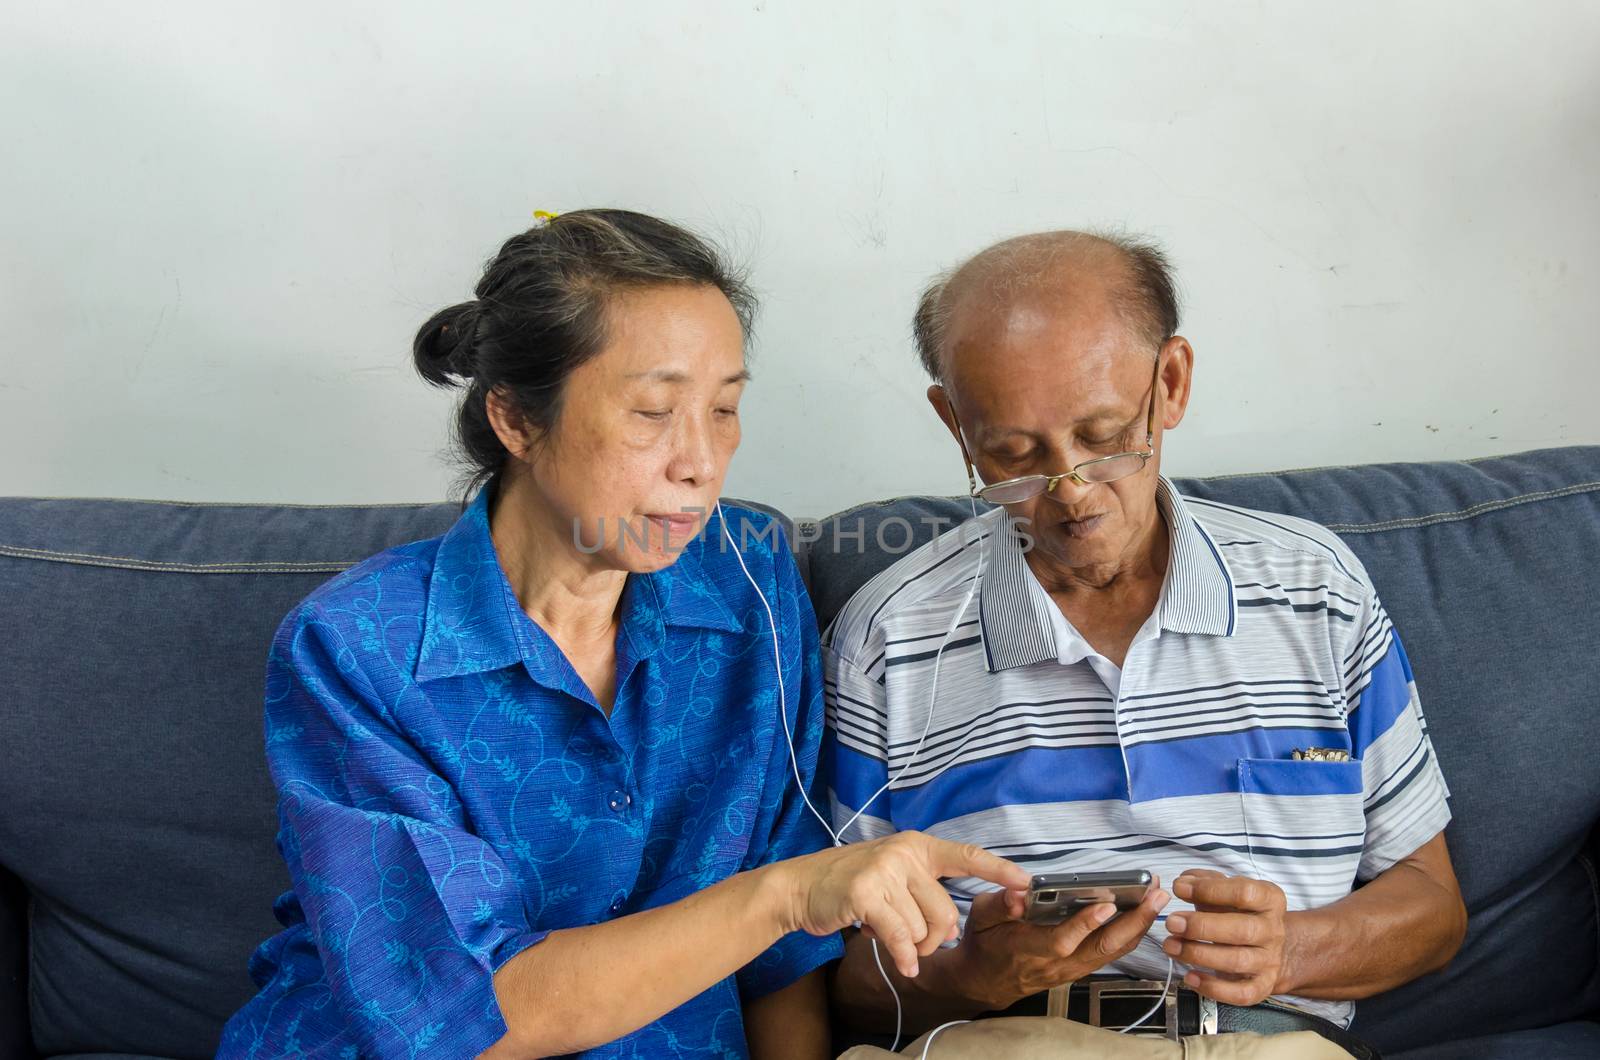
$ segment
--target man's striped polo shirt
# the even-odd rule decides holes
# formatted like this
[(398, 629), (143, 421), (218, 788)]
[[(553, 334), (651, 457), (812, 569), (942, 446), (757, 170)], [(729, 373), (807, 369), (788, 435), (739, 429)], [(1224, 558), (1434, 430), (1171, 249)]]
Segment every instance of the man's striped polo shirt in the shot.
[[(1442, 832), (1450, 817), (1447, 787), (1434, 757), (1406, 655), (1361, 563), (1329, 530), (1302, 520), (1183, 497), (1161, 478), (1157, 503), (1170, 531), (1170, 559), (1159, 601), (1118, 668), (1089, 647), (1055, 606), (1025, 563), (1022, 540), (1002, 508), (989, 511), (907, 555), (862, 587), (824, 637), (829, 777), (833, 818), (850, 842), (909, 828), (983, 846), (1036, 872), (1149, 869), (1168, 883), (1188, 867), (1267, 879), (1284, 889), (1290, 910), (1328, 906)], [(1110, 970), (1160, 978), (1166, 973), (1164, 917), (1141, 945)], [(1351, 1003), (1284, 998), (1322, 1016), (1348, 1023)], [(936, 704), (929, 699), (936, 652), (976, 578), (980, 580), (939, 662)], [(1347, 751), (1349, 762), (1294, 760), (1293, 751), (1312, 747)], [(980, 881), (948, 881), (963, 913)], [(892, 786), (857, 814), (890, 775)], [(1190, 908), (1175, 898), (1166, 913)]]

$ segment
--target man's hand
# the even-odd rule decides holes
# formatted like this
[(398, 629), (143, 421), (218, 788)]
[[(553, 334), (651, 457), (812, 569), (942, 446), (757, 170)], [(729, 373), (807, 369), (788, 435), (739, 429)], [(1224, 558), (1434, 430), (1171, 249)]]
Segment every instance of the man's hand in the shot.
[(1138, 907), (1112, 919), (1117, 910), (1109, 902), (1087, 907), (1059, 925), (1037, 925), (1022, 921), (1026, 892), (1006, 891), (984, 893), (974, 898), (962, 938), (954, 953), (958, 967), (952, 970), (964, 993), (992, 1009), (1002, 1009), (1023, 998), (1084, 977), (1135, 949), (1171, 897), (1156, 882)]
[(1227, 877), (1213, 870), (1190, 869), (1173, 881), (1173, 894), (1196, 907), (1194, 913), (1172, 913), (1165, 922), (1170, 935), (1163, 945), (1168, 956), (1195, 969), (1185, 974), (1184, 984), (1206, 996), (1231, 1005), (1250, 1006), (1286, 989), (1281, 985), (1286, 963), (1286, 899), (1283, 891), (1271, 882), (1245, 877)]

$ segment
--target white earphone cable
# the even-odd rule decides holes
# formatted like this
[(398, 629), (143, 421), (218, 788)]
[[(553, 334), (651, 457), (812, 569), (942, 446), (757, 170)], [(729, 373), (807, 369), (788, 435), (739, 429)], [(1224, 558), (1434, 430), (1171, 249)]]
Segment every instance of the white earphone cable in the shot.
[(921, 1060), (927, 1060), (932, 1043), (939, 1033), (950, 1027), (973, 1022), (965, 1018), (948, 1022), (939, 1026), (932, 1031), (925, 1043), (924, 1048), (921, 1054)]
[(765, 611), (771, 636), (780, 715), (785, 733), (794, 777), (805, 804), (837, 846), (839, 842), (838, 835), (811, 801), (799, 769), (793, 741), (793, 733), (787, 716), (786, 691), (783, 676), (781, 651), (774, 613), (764, 593), (751, 574), (739, 548), (733, 541), (719, 499), (714, 506), (723, 535), (729, 544), (747, 580), (753, 588)]
[[(839, 829), (840, 836), (857, 820), (878, 797), (888, 790), (911, 768), (923, 747), (930, 730), (935, 712), (939, 670), (943, 652), (960, 624), (981, 580), (984, 559), (982, 548), (979, 548), (977, 569), (969, 585), (967, 593), (957, 611), (934, 656), (930, 682), (929, 708), (919, 740), (904, 765), (865, 801), (862, 806)], [(972, 503), (973, 519), (977, 519), (976, 504)]]
[[(780, 646), (774, 612), (765, 595), (749, 570), (728, 528), (719, 499), (715, 507), (722, 533), (730, 545), (747, 580), (755, 591), (766, 614), (771, 634), (780, 712), (794, 776), (805, 804), (837, 847), (843, 845), (842, 836), (880, 795), (889, 790), (914, 764), (924, 745), (935, 713), (939, 671), (943, 652), (959, 626), (980, 584), (984, 565), (984, 554), (980, 547), (976, 571), (960, 606), (934, 655), (930, 681), (928, 713), (919, 739), (904, 765), (865, 801), (862, 806), (836, 831), (811, 801), (800, 773), (788, 716)], [(890, 1052), (898, 1051), (903, 1029), (903, 1004), (882, 961), (876, 938), (871, 943), (876, 965), (896, 1004), (896, 1030)], [(1140, 1019), (1118, 1033), (1128, 1033), (1147, 1022), (1161, 1008), (1170, 992), (1174, 971), (1174, 962), (1169, 957), (1166, 981), (1159, 999)], [(929, 1036), (921, 1056), (925, 1060), (935, 1037), (946, 1028), (971, 1021), (957, 1020), (940, 1025)], [(978, 518), (975, 502), (969, 497), (973, 520)]]

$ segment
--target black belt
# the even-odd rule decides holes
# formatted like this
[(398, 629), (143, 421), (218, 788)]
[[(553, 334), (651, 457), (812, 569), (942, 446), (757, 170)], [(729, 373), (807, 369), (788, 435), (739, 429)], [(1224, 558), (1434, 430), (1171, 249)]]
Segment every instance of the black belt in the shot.
[(1269, 1001), (1248, 1008), (1216, 1003), (1176, 982), (1163, 1000), (1162, 980), (1139, 980), (1118, 976), (1095, 976), (1071, 985), (1063, 998), (1041, 993), (1025, 998), (1004, 1010), (984, 1014), (983, 1018), (997, 1016), (1063, 1015), (1070, 1020), (1117, 1031), (1137, 1022), (1155, 1007), (1156, 1011), (1132, 1033), (1164, 1036), (1172, 1039), (1201, 1034), (1253, 1032), (1265, 1035), (1309, 1030), (1336, 1044), (1360, 1060), (1381, 1060), (1381, 1054), (1366, 1042), (1329, 1020)]

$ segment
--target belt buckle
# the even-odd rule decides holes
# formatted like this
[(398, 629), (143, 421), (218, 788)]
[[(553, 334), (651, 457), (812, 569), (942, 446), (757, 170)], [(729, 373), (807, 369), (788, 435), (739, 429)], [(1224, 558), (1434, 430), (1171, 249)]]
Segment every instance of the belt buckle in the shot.
[[(1141, 1014), (1160, 998), (1166, 985), (1162, 981), (1132, 979), (1120, 980), (1093, 981), (1089, 983), (1089, 1025), (1109, 1030), (1122, 1031), (1126, 1029), (1126, 1024), (1106, 1023), (1103, 1013), (1103, 999), (1109, 995), (1129, 1000), (1142, 1001)], [(1176, 990), (1168, 990), (1159, 1010), (1137, 1028), (1126, 1033), (1152, 1036), (1159, 1035), (1171, 1041), (1179, 1040), (1179, 1026)]]
[[(1180, 985), (1166, 990), (1166, 983), (1144, 978), (1137, 980), (1090, 980), (1090, 1010), (1087, 1022), (1104, 1030), (1123, 1031), (1122, 1025), (1107, 1025), (1101, 1002), (1107, 993), (1137, 999), (1149, 999), (1150, 1005), (1166, 991), (1160, 1011), (1161, 1023), (1155, 1022), (1155, 1014), (1129, 1034), (1158, 1034), (1169, 1041), (1178, 1041), (1182, 1028), (1178, 1005)], [(1200, 1012), (1194, 1034), (1219, 1034), (1217, 1003), (1203, 994), (1195, 994)], [(1047, 994), (1046, 1014), (1067, 1019), (1067, 1003), (1073, 983), (1062, 983)], [(1139, 1016), (1149, 1011), (1149, 1006), (1139, 1008)]]

